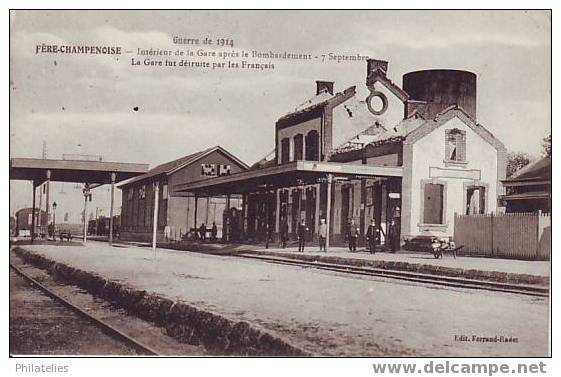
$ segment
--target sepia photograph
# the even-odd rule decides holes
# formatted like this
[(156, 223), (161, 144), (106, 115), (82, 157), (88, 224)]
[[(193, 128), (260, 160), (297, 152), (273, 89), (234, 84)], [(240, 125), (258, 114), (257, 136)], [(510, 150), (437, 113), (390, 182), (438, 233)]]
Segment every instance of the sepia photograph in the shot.
[[(39, 355), (55, 358), (15, 364), (17, 373), (68, 372), (56, 357), (232, 357), (551, 358), (552, 145), (552, 10), (9, 10), (9, 356), (16, 359)], [(373, 374), (391, 373), (396, 364), (375, 362)], [(529, 361), (511, 372), (522, 374), (532, 369)], [(468, 363), (455, 365), (464, 373), (472, 370)]]

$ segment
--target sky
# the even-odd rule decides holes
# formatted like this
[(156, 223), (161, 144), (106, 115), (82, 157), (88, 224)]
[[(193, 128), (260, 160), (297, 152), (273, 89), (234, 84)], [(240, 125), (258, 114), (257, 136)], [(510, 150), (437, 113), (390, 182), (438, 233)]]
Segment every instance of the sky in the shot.
[[(314, 54), (358, 54), (389, 61), (388, 77), (401, 86), (403, 73), (424, 69), (462, 69), (477, 73), (477, 119), (510, 149), (540, 156), (542, 139), (550, 133), (551, 95), (551, 14), (546, 11), (484, 11), (15, 11), (10, 14), (10, 157), (41, 157), (44, 140), (47, 146), (47, 158), (61, 158), (63, 154), (84, 154), (101, 155), (104, 161), (140, 162), (153, 166), (216, 145), (220, 145), (250, 165), (274, 150), (274, 121), (315, 94), (315, 80), (334, 80), (336, 92), (365, 81), (366, 63), (360, 62), (270, 60), (275, 66), (274, 70), (206, 69), (167, 67), (131, 66), (138, 48), (181, 49), (187, 50), (283, 52)], [(134, 53), (119, 56), (36, 54), (36, 45), (53, 44), (119, 46)], [(62, 213), (67, 212), (76, 219), (83, 200), (79, 189), (70, 184), (57, 184), (50, 190)], [(12, 182), (10, 203), (11, 211), (31, 205), (31, 183)], [(185, 38), (233, 39), (233, 48), (174, 45), (173, 36)], [(99, 208), (108, 213), (108, 189), (95, 190), (91, 209)], [(117, 190), (118, 206), (121, 193)]]

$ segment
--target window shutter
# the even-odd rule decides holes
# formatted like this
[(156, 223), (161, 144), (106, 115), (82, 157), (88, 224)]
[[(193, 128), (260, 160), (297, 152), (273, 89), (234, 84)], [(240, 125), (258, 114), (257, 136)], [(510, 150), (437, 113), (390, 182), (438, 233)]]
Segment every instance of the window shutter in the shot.
[(304, 156), (303, 155), (303, 135), (301, 134), (297, 134), (299, 135), (294, 136), (294, 160), (302, 160)]
[(457, 156), (456, 160), (459, 161), (466, 161), (466, 132), (464, 131), (460, 131), (460, 132), (456, 134), (456, 138)]
[(445, 130), (445, 160), (449, 160), (451, 153), (451, 148), (454, 141), (453, 139), (453, 135), (451, 134), (451, 130)]
[(290, 143), (288, 138), (284, 138), (281, 142), (281, 163), (284, 163), (289, 162), (290, 156)]
[(455, 128), (453, 129), (445, 130), (445, 160), (452, 161), (466, 161), (466, 132)]

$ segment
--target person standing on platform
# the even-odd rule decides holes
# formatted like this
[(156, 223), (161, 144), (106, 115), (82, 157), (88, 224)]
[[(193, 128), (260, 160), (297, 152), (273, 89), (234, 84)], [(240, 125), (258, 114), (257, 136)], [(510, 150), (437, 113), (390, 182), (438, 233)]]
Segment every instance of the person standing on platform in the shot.
[(309, 230), (305, 224), (305, 220), (302, 220), (300, 225), (298, 227), (298, 236), (299, 246), (298, 251), (300, 252), (304, 252), (305, 244), (305, 240), (308, 230)]
[(282, 220), (280, 226), (280, 247), (282, 248), (286, 248), (288, 239), (288, 223), (286, 220)]
[(170, 242), (171, 238), (171, 227), (168, 225), (166, 225), (164, 229), (164, 237), (166, 242)]
[(395, 253), (399, 248), (400, 244), (399, 233), (399, 226), (396, 220), (392, 218), (388, 231), (388, 235), (390, 247), (390, 251), (391, 253)]
[(211, 230), (211, 237), (212, 241), (216, 241), (217, 239), (217, 226), (215, 222), (213, 222)]
[(327, 228), (326, 221), (325, 219), (321, 219), (318, 231), (318, 235), (320, 251), (322, 251), (326, 252), (326, 246)]
[(201, 241), (205, 241), (206, 239), (206, 235), (207, 229), (205, 224), (203, 223), (202, 223), (199, 229), (199, 233)]
[(359, 228), (355, 226), (354, 220), (351, 220), (350, 224), (348, 226), (348, 243), (349, 251), (354, 252), (356, 252), (356, 246), (358, 238), (360, 232)]
[(55, 234), (54, 225), (52, 222), (48, 224), (47, 229), (49, 239), (51, 238), (55, 239), (56, 238)]
[(266, 223), (265, 228), (266, 228), (265, 233), (266, 233), (265, 248), (267, 249), (269, 248), (269, 244), (272, 240), (272, 228), (269, 223)]
[(368, 244), (368, 248), (370, 253), (373, 254), (375, 253), (375, 249), (379, 232), (374, 219), (372, 219), (370, 225), (369, 225), (367, 230), (366, 237)]

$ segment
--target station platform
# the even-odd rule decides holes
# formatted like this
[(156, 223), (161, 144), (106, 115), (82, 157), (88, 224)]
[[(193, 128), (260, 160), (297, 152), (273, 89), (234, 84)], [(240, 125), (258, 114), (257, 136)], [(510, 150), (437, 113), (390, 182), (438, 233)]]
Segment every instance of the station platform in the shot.
[(432, 254), (420, 252), (402, 251), (397, 251), (396, 253), (384, 252), (377, 252), (374, 254), (364, 251), (351, 252), (346, 248), (341, 247), (337, 248), (331, 248), (329, 252), (318, 251), (316, 247), (299, 253), (297, 248), (276, 249), (259, 247), (252, 249), (254, 252), (267, 254), (269, 253), (281, 256), (310, 255), (319, 257), (334, 256), (341, 260), (345, 260), (352, 264), (357, 261), (368, 261), (391, 262), (398, 268), (400, 263), (405, 264), (427, 265), (439, 268), (443, 267), (448, 268), (479, 271), (538, 276), (543, 277), (549, 277), (550, 271), (550, 261), (527, 261), (507, 259), (501, 259), (478, 257), (458, 256), (454, 259), (453, 255), (445, 254), (441, 259), (435, 259)]
[[(548, 352), (548, 299), (515, 294), (423, 285), (383, 278), (355, 278), (320, 270), (267, 263), (228, 255), (215, 255), (158, 248), (155, 253), (149, 248), (130, 245), (113, 245), (91, 241), (84, 246), (66, 245), (25, 245), (20, 247), (26, 253), (44, 258), (51, 271), (64, 273), (86, 282), (85, 289), (95, 282), (95, 276), (114, 283), (102, 285), (122, 303), (137, 304), (128, 294), (156, 295), (169, 301), (164, 320), (173, 320), (174, 311), (184, 303), (190, 306), (188, 320), (195, 318), (216, 340), (244, 326), (267, 333), (254, 339), (261, 344), (272, 344), (274, 339), (281, 339), (287, 350), (301, 350), (311, 355), (339, 356), (545, 356)], [(518, 343), (491, 343), (457, 342), (456, 334), (517, 337)], [(220, 314), (220, 319), (206, 317), (207, 313)], [(119, 290), (114, 284), (126, 285), (126, 290)], [(180, 335), (192, 333), (181, 330)], [(396, 258), (408, 257), (398, 254)], [(241, 338), (252, 339), (249, 335)]]
[[(355, 252), (350, 252), (347, 247), (331, 247), (328, 252), (319, 251), (318, 246), (307, 246), (304, 252), (298, 252), (298, 248), (291, 245), (286, 248), (280, 248), (275, 244), (271, 244), (269, 248), (265, 248), (264, 244), (243, 244), (182, 241), (178, 242), (158, 243), (158, 247), (171, 249), (223, 255), (245, 253), (276, 256), (311, 261), (320, 261), (355, 266), (365, 266), (395, 270), (400, 270), (458, 277), (480, 280), (487, 280), (520, 284), (535, 284), (547, 286), (550, 280), (550, 261), (533, 261), (466, 256), (457, 255), (455, 259), (451, 254), (445, 253), (443, 257), (436, 260), (431, 253), (400, 250), (395, 253), (381, 251), (371, 254), (362, 247)], [(124, 243), (140, 246), (150, 246), (149, 243)]]

